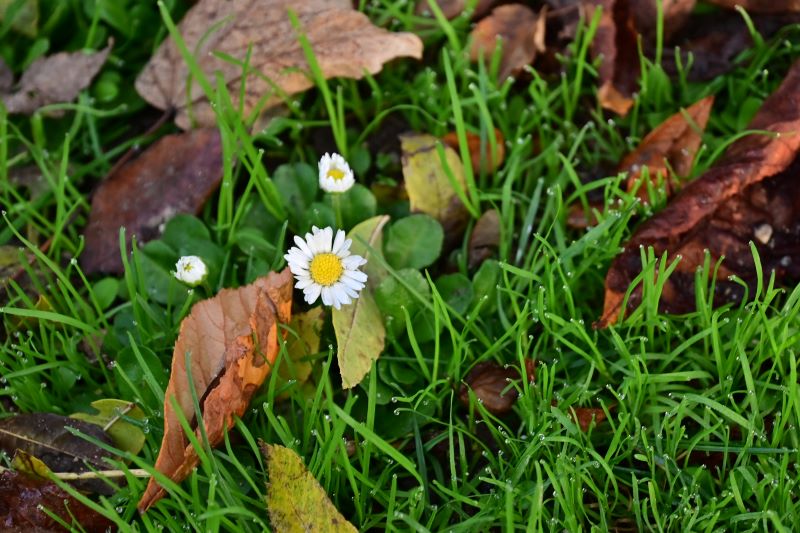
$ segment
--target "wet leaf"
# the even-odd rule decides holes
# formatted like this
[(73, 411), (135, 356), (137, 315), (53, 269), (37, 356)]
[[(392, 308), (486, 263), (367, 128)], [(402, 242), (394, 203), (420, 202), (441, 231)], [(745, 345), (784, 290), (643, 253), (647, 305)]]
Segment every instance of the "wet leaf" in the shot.
[[(731, 144), (725, 155), (702, 176), (685, 186), (666, 208), (645, 223), (636, 231), (612, 265), (606, 277), (606, 291), (603, 315), (596, 325), (601, 328), (615, 322), (621, 313), (624, 296), (633, 280), (641, 271), (640, 247), (652, 247), (657, 258), (667, 253), (670, 259), (682, 258), (675, 271), (665, 283), (660, 302), (662, 311), (677, 313), (691, 311), (695, 305), (695, 269), (704, 263), (706, 248), (710, 253), (713, 267), (721, 257), (726, 258), (719, 267), (715, 284), (715, 300), (718, 304), (741, 299), (745, 290), (728, 277), (735, 274), (754, 290), (757, 274), (749, 242), (753, 242), (761, 261), (766, 278), (774, 270), (777, 281), (800, 278), (800, 261), (797, 226), (800, 215), (800, 194), (795, 177), (800, 169), (797, 153), (800, 148), (800, 92), (800, 61), (791, 68), (780, 87), (766, 100), (748, 127), (759, 132), (748, 135)], [(630, 308), (638, 307), (643, 290), (640, 284), (634, 290), (628, 302)]]
[[(401, 136), (403, 175), (412, 211), (424, 213), (438, 220), (445, 229), (445, 233), (453, 238), (460, 238), (468, 219), (468, 212), (456, 193), (453, 184), (441, 159), (437, 147), (439, 140), (429, 134), (406, 134)], [(466, 187), (462, 162), (454, 150), (448, 146), (443, 146), (445, 159), (455, 181), (464, 191)]]
[[(459, 390), (459, 400), (464, 407), (469, 408), (470, 404), (470, 391), (472, 391), (479, 402), (492, 414), (500, 416), (510, 412), (518, 397), (518, 389), (515, 383), (521, 379), (520, 370), (512, 366), (503, 367), (493, 361), (477, 363), (467, 375)], [(529, 379), (533, 379), (533, 373), (528, 371)]]
[[(408, 33), (393, 33), (372, 25), (366, 15), (353, 9), (349, 0), (262, 0), (230, 2), (226, 0), (200, 0), (185, 16), (178, 27), (187, 48), (194, 53), (199, 67), (210, 81), (221, 76), (233, 101), (234, 109), (242, 107), (245, 116), (282, 102), (285, 97), (315, 86), (306, 58), (288, 14), (289, 8), (296, 13), (302, 31), (307, 36), (322, 74), (327, 78), (340, 77), (360, 79), (365, 73), (376, 74), (386, 62), (399, 57), (421, 58), (423, 45), (418, 36)], [(136, 89), (142, 97), (159, 109), (177, 109), (176, 123), (185, 130), (194, 122), (202, 126), (210, 126), (216, 123), (215, 113), (197, 81), (193, 78), (174, 41), (169, 37), (153, 56), (136, 81)], [(245, 79), (242, 75), (242, 66), (246, 61), (250, 70)], [(244, 95), (244, 102), (239, 102), (239, 94)]]
[(11, 456), (19, 449), (37, 457), (53, 471), (62, 472), (83, 472), (89, 470), (90, 466), (96, 469), (109, 469), (108, 458), (115, 458), (112, 454), (84, 439), (70, 432), (65, 428), (72, 428), (92, 438), (109, 445), (113, 444), (108, 435), (97, 425), (49, 413), (31, 413), (18, 415), (0, 420), (0, 449)]
[(109, 436), (118, 449), (137, 455), (145, 444), (145, 435), (140, 427), (123, 419), (123, 416), (144, 422), (145, 414), (136, 404), (128, 401), (115, 399), (103, 399), (94, 401), (90, 405), (98, 412), (94, 414), (86, 413), (74, 413), (70, 417), (74, 419), (81, 420), (100, 426)]
[(11, 467), (16, 471), (32, 477), (37, 477), (49, 481), (52, 471), (44, 462), (32, 455), (17, 448), (11, 463)]
[(266, 460), (269, 479), (267, 487), (267, 506), (273, 530), (280, 533), (325, 532), (333, 533), (340, 532), (357, 532), (356, 528), (341, 515), (331, 502), (328, 496), (318, 482), (305, 466), (301, 457), (291, 449), (278, 445), (267, 444), (262, 441), (260, 445), (262, 453)]
[(77, 529), (91, 533), (107, 531), (113, 527), (112, 522), (79, 502), (52, 482), (34, 478), (5, 469), (0, 475), (0, 525), (4, 531), (27, 531), (31, 532), (44, 531), (68, 531), (46, 513), (45, 509), (59, 517), (63, 521)]
[(570, 409), (573, 418), (583, 432), (588, 432), (592, 425), (598, 426), (607, 419), (604, 409), (598, 408), (574, 407)]
[(162, 137), (135, 160), (124, 165), (104, 180), (94, 194), (88, 226), (85, 231), (86, 247), (80, 258), (83, 269), (86, 273), (107, 272), (121, 274), (123, 270), (119, 245), (119, 227), (126, 227), (127, 246), (134, 234), (140, 244), (158, 236), (162, 224), (178, 213), (198, 213), (218, 185), (222, 177), (222, 150), (219, 132), (213, 128)]
[(348, 233), (348, 238), (352, 239), (351, 252), (367, 259), (367, 263), (361, 269), (368, 274), (367, 286), (351, 304), (332, 310), (332, 319), (337, 342), (337, 358), (344, 388), (352, 388), (361, 382), (383, 350), (385, 339), (385, 329), (382, 316), (374, 299), (373, 290), (388, 274), (378, 258), (382, 253), (383, 228), (390, 218), (384, 215), (371, 218), (359, 224)]
[(323, 306), (317, 306), (304, 313), (296, 314), (292, 317), (289, 327), (294, 333), (287, 334), (287, 353), (291, 363), (283, 360), (278, 367), (278, 372), (283, 381), (294, 380), (299, 384), (305, 383), (310, 376), (313, 366), (311, 362), (302, 359), (318, 353), (320, 349), (320, 333), (323, 327), (324, 311)]
[(602, 9), (598, 26), (590, 48), (593, 58), (601, 58), (598, 74), (600, 85), (598, 92), (598, 99), (601, 106), (623, 116), (627, 114), (634, 102), (633, 95), (638, 88), (640, 66), (636, 31), (627, 0), (589, 0), (586, 20), (591, 21), (597, 9)]
[[(181, 324), (179, 335), (174, 348), (170, 379), (166, 392), (164, 407), (164, 435), (155, 468), (177, 483), (188, 476), (200, 459), (180, 425), (180, 417), (185, 417), (198, 439), (202, 438), (192, 399), (192, 387), (196, 393), (209, 443), (214, 446), (223, 440), (225, 431), (233, 425), (234, 417), (241, 416), (248, 407), (251, 397), (267, 377), (278, 354), (278, 323), (288, 323), (291, 317), (292, 276), (288, 268), (280, 273), (272, 273), (238, 289), (223, 289), (214, 297), (197, 303)], [(152, 477), (138, 504), (139, 511), (144, 512), (166, 493)], [(191, 383), (186, 365), (188, 356), (190, 356)]]
[(533, 62), (537, 53), (545, 50), (545, 17), (538, 15), (530, 8), (521, 4), (508, 4), (495, 8), (490, 15), (484, 18), (475, 26), (470, 35), (472, 41), (470, 56), (474, 62), (483, 57), (485, 61), (491, 57), (499, 41), (502, 41), (502, 54), (498, 74), (501, 81), (512, 75), (516, 75)]
[[(492, 157), (492, 149), (489, 140), (477, 134), (467, 131), (466, 134), (466, 139), (473, 169), (477, 169), (481, 172), (489, 173), (493, 173), (503, 164), (505, 156), (505, 143), (501, 132), (496, 127), (494, 130), (495, 137), (496, 157)], [(459, 142), (456, 132), (449, 132), (441, 140), (457, 152), (459, 151)]]
[(489, 209), (477, 221), (470, 237), (468, 249), (468, 260), (469, 268), (475, 268), (497, 252), (500, 244), (501, 236), (501, 224), (499, 213), (494, 209)]
[(668, 198), (680, 186), (677, 177), (686, 177), (691, 173), (694, 157), (702, 141), (702, 134), (707, 123), (714, 100), (712, 95), (697, 102), (688, 108), (673, 115), (650, 132), (641, 142), (635, 150), (622, 159), (618, 169), (621, 172), (628, 172), (627, 186), (629, 191), (637, 190), (637, 196), (648, 203), (650, 199), (647, 183), (640, 183), (645, 167), (653, 188), (663, 181), (666, 187), (666, 191)]
[(105, 62), (111, 50), (111, 43), (104, 50), (87, 54), (83, 52), (64, 52), (36, 60), (27, 69), (19, 81), (15, 92), (2, 95), (2, 101), (10, 114), (20, 113), (30, 114), (47, 105), (72, 102), (82, 90), (89, 86), (92, 79), (99, 71)]

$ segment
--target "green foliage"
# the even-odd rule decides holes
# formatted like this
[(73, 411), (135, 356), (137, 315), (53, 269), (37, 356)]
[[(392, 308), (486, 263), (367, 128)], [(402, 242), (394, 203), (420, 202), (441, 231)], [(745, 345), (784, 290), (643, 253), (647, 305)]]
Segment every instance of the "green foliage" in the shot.
[(430, 216), (419, 214), (400, 219), (391, 225), (387, 231), (384, 252), (388, 262), (394, 269), (401, 269), (405, 268), (418, 269), (424, 268), (432, 264), (440, 255), (444, 237), (444, 233), (440, 223)]

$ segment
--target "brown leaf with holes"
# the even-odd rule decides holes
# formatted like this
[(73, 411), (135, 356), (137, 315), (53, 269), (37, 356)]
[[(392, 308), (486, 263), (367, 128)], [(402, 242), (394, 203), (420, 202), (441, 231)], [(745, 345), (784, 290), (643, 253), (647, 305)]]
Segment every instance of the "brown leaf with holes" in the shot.
[[(503, 135), (496, 127), (494, 131), (496, 151), (493, 158), (492, 147), (487, 135), (485, 136), (466, 131), (466, 141), (473, 169), (482, 172), (489, 173), (493, 173), (503, 164), (505, 157), (505, 147)], [(459, 153), (460, 149), (459, 144), (458, 137), (456, 132), (451, 132), (442, 137), (442, 141)]]
[[(756, 289), (757, 273), (749, 243), (753, 242), (759, 254), (765, 279), (774, 271), (777, 281), (800, 279), (800, 189), (798, 179), (800, 160), (797, 156), (800, 145), (800, 60), (792, 66), (780, 87), (767, 98), (747, 129), (767, 132), (753, 133), (733, 142), (723, 157), (699, 178), (685, 186), (667, 207), (640, 227), (611, 266), (606, 278), (606, 291), (603, 315), (595, 326), (604, 327), (618, 320), (627, 288), (641, 271), (640, 247), (652, 247), (657, 257), (668, 254), (671, 259), (682, 258), (676, 270), (665, 283), (659, 304), (664, 312), (679, 313), (691, 311), (695, 306), (695, 269), (704, 263), (704, 250), (709, 250), (713, 266), (718, 267), (714, 298), (717, 304), (742, 299), (745, 288), (728, 278), (733, 274), (746, 281), (751, 291)], [(636, 308), (642, 300), (642, 285), (634, 289), (628, 302), (628, 308)]]
[(627, 114), (633, 104), (633, 94), (638, 88), (640, 66), (637, 39), (637, 33), (627, 0), (589, 0), (586, 20), (591, 21), (597, 9), (602, 9), (598, 26), (590, 48), (593, 58), (601, 58), (598, 73), (599, 80), (598, 99), (601, 106), (623, 116)]
[[(251, 398), (270, 372), (279, 351), (278, 323), (287, 324), (291, 317), (293, 279), (288, 268), (280, 273), (272, 273), (238, 289), (223, 289), (214, 297), (197, 303), (181, 324), (179, 335), (174, 348), (170, 379), (165, 395), (164, 414), (164, 435), (155, 468), (177, 483), (186, 478), (199, 461), (197, 454), (181, 427), (179, 416), (185, 417), (198, 439), (203, 440), (193, 405), (191, 388), (195, 390), (209, 443), (214, 446), (221, 442), (227, 429), (233, 426), (235, 417), (241, 416), (247, 408)], [(166, 493), (152, 477), (138, 504), (139, 512), (144, 512)], [(190, 359), (191, 383), (186, 365), (189, 355)]]
[[(290, 9), (296, 13), (302, 32), (307, 36), (324, 77), (363, 78), (365, 71), (376, 75), (387, 61), (400, 57), (421, 58), (423, 46), (418, 36), (408, 33), (393, 33), (373, 25), (366, 15), (353, 9), (350, 0), (200, 0), (185, 16), (178, 27), (187, 48), (193, 52), (199, 67), (213, 84), (217, 76), (221, 76), (231, 97), (234, 110), (241, 106), (245, 117), (282, 102), (287, 96), (313, 87), (314, 83), (304, 52), (289, 16)], [(143, 98), (159, 109), (176, 109), (176, 124), (185, 130), (195, 123), (203, 127), (216, 124), (215, 113), (196, 78), (192, 76), (174, 41), (169, 37), (150, 60), (136, 81), (136, 89)], [(242, 73), (246, 60), (249, 69), (245, 78)], [(244, 102), (238, 101), (243, 90)]]
[(538, 52), (544, 51), (545, 29), (546, 16), (537, 15), (530, 7), (519, 4), (510, 4), (495, 8), (490, 15), (480, 21), (471, 32), (472, 45), (470, 51), (471, 60), (476, 61), (483, 57), (486, 61), (493, 55), (498, 40), (502, 40), (502, 55), (499, 70), (499, 77), (501, 81), (520, 72), (523, 68), (533, 62)]
[[(32, 532), (41, 531), (56, 532), (76, 530), (90, 532), (104, 532), (113, 529), (113, 523), (106, 518), (81, 503), (52, 482), (28, 476), (6, 469), (0, 475), (0, 530), (7, 532)], [(76, 529), (66, 529), (58, 521), (47, 514), (47, 512), (54, 514), (61, 520)]]
[(476, 267), (495, 254), (499, 247), (501, 239), (501, 223), (498, 211), (493, 208), (483, 213), (475, 225), (470, 236), (468, 248), (468, 263), (470, 269)]
[[(73, 52), (63, 52), (35, 60), (23, 74), (14, 92), (0, 95), (9, 114), (30, 114), (47, 105), (73, 102), (82, 90), (88, 87), (94, 77), (103, 66), (113, 46), (109, 43), (107, 47), (95, 53)], [(61, 114), (55, 111), (53, 115)]]
[(138, 243), (142, 243), (158, 236), (162, 224), (178, 213), (199, 213), (206, 201), (218, 186), (223, 174), (222, 151), (220, 135), (217, 129), (203, 129), (162, 137), (135, 160), (124, 165), (105, 179), (94, 193), (89, 221), (85, 231), (86, 247), (80, 259), (86, 273), (105, 272), (122, 274), (123, 270), (119, 247), (119, 227), (126, 227), (126, 245), (130, 244), (131, 236), (136, 235)]
[(620, 163), (618, 171), (628, 173), (627, 187), (629, 192), (636, 190), (638, 196), (647, 204), (650, 200), (647, 183), (641, 183), (646, 168), (648, 178), (654, 189), (663, 181), (668, 198), (681, 186), (677, 178), (688, 176), (691, 171), (695, 155), (702, 141), (702, 134), (707, 123), (714, 100), (714, 96), (709, 96), (670, 117), (655, 128), (643, 139), (635, 150), (627, 155)]

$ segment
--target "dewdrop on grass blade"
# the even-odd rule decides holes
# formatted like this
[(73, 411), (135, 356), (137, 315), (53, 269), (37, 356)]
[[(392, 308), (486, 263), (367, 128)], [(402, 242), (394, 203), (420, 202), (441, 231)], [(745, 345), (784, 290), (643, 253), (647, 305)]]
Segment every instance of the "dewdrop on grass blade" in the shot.
[(359, 270), (360, 266), (366, 264), (366, 260), (360, 256), (351, 254), (349, 250), (352, 243), (351, 239), (345, 239), (345, 232), (338, 229), (334, 238), (332, 227), (321, 229), (314, 226), (311, 233), (305, 234), (305, 239), (295, 235), (294, 241), (297, 246), (290, 248), (285, 257), (296, 280), (295, 288), (302, 290), (307, 303), (312, 304), (321, 296), (323, 304), (339, 309), (343, 305), (349, 304), (358, 297), (367, 280), (367, 275)]
[(208, 274), (207, 267), (201, 258), (197, 256), (190, 255), (181, 257), (176, 264), (176, 271), (174, 274), (178, 280), (191, 286), (196, 286), (204, 281)]
[(340, 193), (345, 192), (353, 186), (355, 181), (353, 172), (346, 160), (340, 155), (336, 153), (329, 154), (325, 153), (319, 161), (319, 185), (325, 192), (334, 193)]

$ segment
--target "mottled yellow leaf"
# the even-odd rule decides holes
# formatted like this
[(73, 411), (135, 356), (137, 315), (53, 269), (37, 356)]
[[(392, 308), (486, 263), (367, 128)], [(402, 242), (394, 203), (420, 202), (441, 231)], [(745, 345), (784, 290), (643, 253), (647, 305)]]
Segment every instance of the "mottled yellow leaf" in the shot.
[(123, 419), (123, 416), (142, 421), (146, 418), (144, 412), (132, 402), (116, 399), (101, 399), (91, 403), (92, 408), (97, 409), (97, 413), (74, 413), (69, 417), (101, 426), (111, 438), (115, 446), (134, 455), (138, 454), (145, 442), (145, 436), (141, 428)]
[(312, 371), (312, 362), (303, 359), (319, 352), (320, 344), (320, 334), (323, 324), (324, 314), (322, 306), (317, 306), (304, 313), (294, 315), (289, 326), (290, 330), (287, 334), (287, 353), (290, 361), (282, 359), (277, 369), (279, 377), (284, 381), (292, 379), (301, 384), (307, 381)]
[[(401, 137), (403, 175), (410, 202), (411, 210), (428, 214), (442, 222), (451, 216), (454, 209), (465, 210), (455, 191), (441, 160), (437, 147), (441, 141), (432, 135), (424, 134), (406, 134)], [(450, 146), (444, 145), (445, 158), (454, 178), (461, 186), (466, 187), (462, 162), (457, 154)]]

